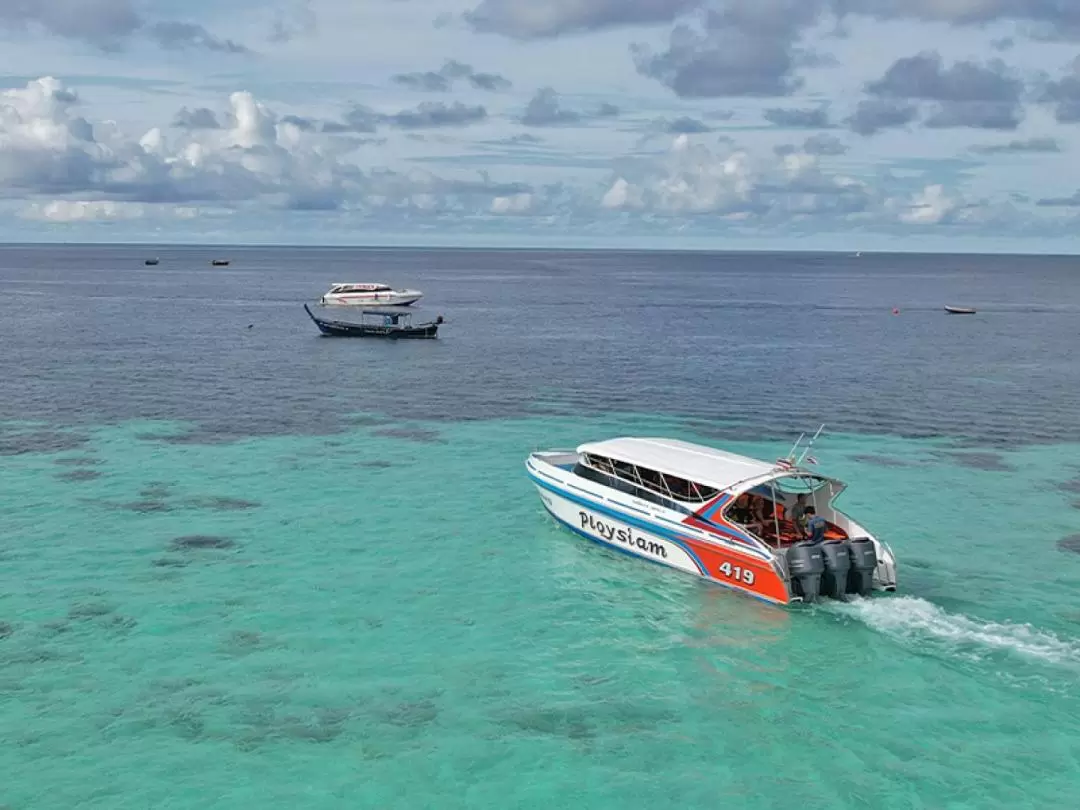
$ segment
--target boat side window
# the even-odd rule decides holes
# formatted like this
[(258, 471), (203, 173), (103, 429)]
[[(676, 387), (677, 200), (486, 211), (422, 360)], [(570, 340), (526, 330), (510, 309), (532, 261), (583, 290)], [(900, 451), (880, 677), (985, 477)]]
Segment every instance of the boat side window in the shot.
[(679, 510), (677, 503), (661, 494), (641, 485), (633, 465), (596, 456), (587, 455), (575, 468), (574, 473), (584, 478), (610, 487), (626, 494), (672, 509)]
[(627, 486), (615, 486), (622, 491), (631, 492), (640, 497), (665, 506), (670, 499), (693, 502), (704, 502), (713, 498), (718, 494), (719, 490), (676, 476), (637, 466), (624, 462), (590, 454), (584, 456), (585, 465), (580, 465), (613, 477)]

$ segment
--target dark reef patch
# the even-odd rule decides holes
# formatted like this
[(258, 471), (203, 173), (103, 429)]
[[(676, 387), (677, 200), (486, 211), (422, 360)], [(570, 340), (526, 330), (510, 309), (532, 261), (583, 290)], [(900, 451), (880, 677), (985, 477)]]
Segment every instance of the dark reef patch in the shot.
[(48, 454), (73, 451), (83, 449), (89, 442), (89, 438), (82, 435), (61, 431), (37, 430), (38, 431), (0, 433), (0, 456), (16, 456), (30, 454)]
[(102, 461), (91, 456), (69, 456), (54, 459), (53, 463), (58, 465), (80, 467), (101, 465)]
[(223, 536), (209, 535), (188, 535), (175, 538), (169, 543), (169, 549), (175, 551), (207, 550), (216, 549), (229, 549), (235, 547), (235, 542), (231, 539)]
[(388, 438), (395, 438), (424, 443), (445, 443), (445, 441), (437, 431), (429, 429), (419, 428), (394, 428), (390, 427), (373, 431), (373, 435)]
[(361, 414), (344, 418), (344, 422), (349, 425), (360, 427), (365, 426), (375, 426), (389, 424), (389, 422), (386, 418), (372, 415), (365, 415)]
[(1076, 493), (1080, 494), (1080, 478), (1070, 480), (1061, 483), (1057, 486), (1061, 491), (1069, 493)]
[(104, 602), (86, 602), (84, 603), (76, 603), (69, 608), (68, 614), (68, 618), (74, 620), (88, 620), (101, 618), (113, 613), (116, 607)]
[(141, 499), (139, 500), (116, 504), (118, 503), (104, 502), (113, 508), (143, 514), (158, 513), (171, 511), (171, 507), (164, 501), (159, 499)]
[(860, 454), (851, 457), (853, 461), (874, 466), (888, 468), (903, 468), (917, 466), (914, 462), (882, 455), (870, 454)]
[(596, 735), (586, 711), (579, 709), (556, 710), (537, 708), (512, 713), (504, 720), (507, 724), (521, 731), (528, 733), (569, 738), (573, 740), (588, 740)]
[(167, 484), (153, 484), (140, 490), (139, 499), (125, 502), (98, 501), (110, 508), (144, 514), (169, 512), (180, 509), (197, 509), (215, 511), (243, 511), (261, 507), (261, 503), (244, 499), (225, 496), (195, 496), (187, 498), (171, 498)]
[(1080, 534), (1068, 536), (1057, 542), (1057, 547), (1062, 551), (1080, 554)]
[(395, 466), (392, 462), (384, 460), (380, 460), (376, 460), (362, 461), (357, 464), (361, 467), (375, 469), (387, 469)]
[(171, 485), (166, 482), (150, 482), (139, 491), (140, 498), (148, 500), (160, 500), (168, 498), (171, 493)]
[(990, 452), (970, 452), (949, 451), (937, 454), (964, 467), (983, 471), (1000, 472), (1013, 472), (1014, 468), (998, 453)]
[(102, 473), (98, 471), (89, 469), (77, 468), (56, 475), (56, 479), (67, 482), (80, 482), (92, 480), (102, 477)]
[(158, 568), (181, 568), (189, 565), (189, 561), (177, 558), (163, 557), (152, 560), (151, 565)]
[(13, 625), (7, 622), (0, 621), (0, 640), (10, 637), (14, 633), (14, 629)]
[(186, 507), (219, 511), (240, 511), (254, 509), (262, 506), (259, 502), (223, 496), (197, 496), (180, 501)]
[(230, 656), (239, 657), (247, 655), (265, 648), (267, 644), (263, 635), (257, 631), (241, 630), (232, 632), (224, 641), (221, 646), (221, 651)]
[(430, 700), (419, 700), (421, 701), (405, 702), (397, 705), (383, 712), (382, 715), (385, 721), (394, 725), (413, 728), (429, 725), (435, 721), (439, 712), (434, 702)]

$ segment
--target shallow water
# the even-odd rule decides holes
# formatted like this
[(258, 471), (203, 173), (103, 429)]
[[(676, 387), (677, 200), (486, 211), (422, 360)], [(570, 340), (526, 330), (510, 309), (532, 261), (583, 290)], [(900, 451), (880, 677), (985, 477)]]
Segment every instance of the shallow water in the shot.
[[(0, 806), (23, 808), (639, 807), (1008, 808), (1071, 806), (1080, 798), (1080, 555), (1059, 541), (1080, 533), (1080, 456), (1065, 407), (1076, 391), (1058, 391), (1060, 437), (1039, 435), (1050, 414), (1022, 417), (1008, 442), (984, 426), (1010, 423), (987, 399), (938, 390), (939, 371), (917, 374), (904, 402), (878, 392), (876, 432), (850, 424), (828, 431), (815, 450), (824, 470), (852, 482), (841, 503), (893, 546), (900, 560), (899, 594), (785, 612), (585, 543), (551, 523), (523, 472), (527, 452), (626, 432), (697, 439), (765, 458), (777, 457), (810, 422), (752, 411), (725, 422), (710, 417), (723, 378), (654, 408), (680, 381), (698, 374), (682, 356), (634, 364), (633, 316), (618, 316), (626, 345), (610, 345), (592, 383), (575, 390), (555, 370), (586, 343), (545, 354), (506, 338), (507, 315), (491, 314), (487, 351), (467, 359), (463, 345), (485, 344), (448, 304), (445, 341), (401, 346), (318, 339), (285, 303), (249, 345), (217, 332), (193, 304), (184, 319), (115, 320), (107, 303), (62, 301), (60, 316), (96, 323), (97, 344), (60, 329), (31, 337), (0, 323), (23, 363), (0, 394), (5, 421), (0, 441)], [(873, 342), (834, 344), (866, 386), (878, 372), (862, 368), (893, 352), (880, 332)], [(126, 288), (119, 269), (101, 270), (127, 302), (146, 281), (140, 267)], [(643, 391), (646, 407), (605, 407), (604, 391)], [(1043, 371), (1005, 365), (995, 377), (1000, 388)], [(321, 276), (302, 284), (280, 268), (271, 283), (321, 292)], [(490, 304), (520, 313), (530, 308), (523, 294)], [(913, 405), (934, 398), (951, 403), (947, 416)], [(306, 389), (312, 377), (328, 380), (319, 400)], [(726, 373), (745, 381), (755, 366), (741, 363)], [(296, 371), (266, 380), (265, 362)], [(392, 393), (408, 393), (408, 406), (389, 408)], [(569, 313), (549, 329), (582, 323)], [(829, 399), (817, 390), (815, 420)], [(987, 343), (984, 355), (1014, 351)], [(666, 262), (654, 272), (678, 278)], [(752, 384), (737, 397), (761, 397)], [(569, 416), (581, 398), (593, 406)]]

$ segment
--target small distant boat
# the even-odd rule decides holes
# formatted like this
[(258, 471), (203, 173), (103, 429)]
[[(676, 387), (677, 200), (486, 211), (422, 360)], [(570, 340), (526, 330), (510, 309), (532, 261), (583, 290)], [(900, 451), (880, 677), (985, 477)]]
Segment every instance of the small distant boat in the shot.
[(308, 305), (304, 304), (305, 311), (324, 335), (338, 337), (376, 337), (394, 339), (433, 339), (437, 337), (438, 328), (444, 321), (440, 314), (435, 321), (413, 325), (412, 321), (413, 311), (405, 309), (395, 309), (384, 307), (371, 310), (363, 309), (359, 311), (360, 322), (335, 320), (317, 316)]
[(404, 289), (396, 290), (383, 283), (334, 283), (328, 292), (322, 296), (321, 303), (325, 305), (400, 306), (408, 306), (421, 298), (424, 294), (418, 290)]
[(949, 306), (945, 306), (945, 310), (947, 314), (967, 315), (976, 314), (976, 310), (972, 308), (968, 308)]
[(219, 267), (227, 266), (231, 263), (229, 260), (221, 259), (215, 259), (211, 261), (211, 265)]
[(143, 262), (147, 266), (155, 266), (159, 264), (159, 259), (155, 258), (147, 259)]

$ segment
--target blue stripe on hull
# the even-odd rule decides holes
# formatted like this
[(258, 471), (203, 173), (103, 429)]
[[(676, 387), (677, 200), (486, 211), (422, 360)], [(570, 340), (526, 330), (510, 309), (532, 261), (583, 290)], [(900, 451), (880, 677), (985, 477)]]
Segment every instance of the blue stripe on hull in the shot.
[[(650, 532), (681, 547), (692, 556), (697, 564), (705, 570), (693, 551), (686, 547), (686, 542), (671, 530), (651, 522), (644, 521), (626, 513), (581, 497), (541, 480), (529, 470), (528, 474), (535, 485), (547, 490), (565, 499), (623, 521), (643, 531)], [(746, 555), (761, 562), (772, 563), (772, 558), (757, 554), (748, 554)], [(749, 548), (724, 546), (729, 550), (738, 553), (745, 553)], [(537, 469), (539, 474), (561, 485), (557, 480)], [(619, 510), (623, 509), (623, 505), (619, 503)], [(591, 493), (587, 493), (593, 497), (599, 497)]]

